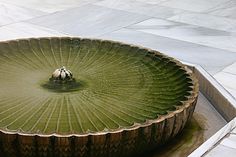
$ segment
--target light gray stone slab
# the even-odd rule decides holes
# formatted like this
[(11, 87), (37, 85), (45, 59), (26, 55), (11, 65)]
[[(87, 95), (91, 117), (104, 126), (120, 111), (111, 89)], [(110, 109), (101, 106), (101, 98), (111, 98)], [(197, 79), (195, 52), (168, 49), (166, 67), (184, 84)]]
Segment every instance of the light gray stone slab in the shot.
[(218, 82), (219, 82), (233, 95), (236, 99), (236, 83), (235, 85), (236, 81), (236, 62), (234, 62), (234, 63), (230, 65), (225, 68), (220, 72), (219, 72), (216, 74), (214, 76)]
[(236, 136), (236, 126), (232, 131), (231, 133), (235, 134)]
[(225, 87), (230, 94), (236, 98), (236, 90), (234, 89)]
[(20, 6), (26, 7), (28, 8), (32, 8), (46, 12), (52, 13), (53, 12), (60, 11), (66, 9), (73, 8), (81, 6), (98, 1), (100, 0), (42, 0), (44, 1), (36, 0), (0, 0), (0, 2), (2, 2), (14, 4)]
[[(236, 90), (236, 75), (233, 75), (233, 74), (221, 71), (221, 72), (218, 73), (214, 75), (214, 78), (219, 82), (227, 89), (229, 89)], [(236, 95), (234, 95), (235, 96), (236, 98)]]
[(236, 150), (236, 135), (232, 134), (227, 134), (229, 135), (225, 137), (220, 143), (220, 145), (222, 145), (226, 147), (232, 148)]
[(67, 35), (58, 32), (54, 30), (52, 30), (38, 26), (35, 25), (22, 22), (20, 23), (11, 24), (9, 25), (0, 27), (0, 41), (7, 40), (22, 38), (36, 37), (40, 37), (57, 36), (65, 36)]
[(233, 19), (222, 17), (206, 14), (199, 13), (185, 12), (183, 13), (181, 13), (169, 18), (168, 19), (172, 21), (180, 22), (189, 24), (194, 25), (200, 26), (213, 29), (226, 31), (231, 32), (236, 32), (236, 19)]
[(39, 25), (63, 32), (73, 35), (77, 35), (81, 36), (92, 37), (104, 34), (121, 28), (144, 20), (149, 18), (149, 17), (142, 15), (112, 9), (104, 7), (93, 5), (85, 5), (87, 6), (72, 9), (63, 11), (53, 14), (39, 18), (28, 21), (34, 24)]
[(233, 74), (235, 74), (236, 76), (236, 62), (234, 62), (234, 63), (226, 67), (223, 71), (226, 72)]
[(166, 37), (180, 40), (194, 43), (212, 47), (228, 50), (234, 52), (236, 52), (236, 34), (234, 33), (205, 28), (203, 27), (185, 24), (183, 23), (174, 22), (162, 19), (152, 18), (128, 27), (130, 29), (132, 29), (138, 31), (152, 34)]
[(183, 10), (166, 7), (155, 4), (145, 3), (145, 1), (126, 0), (105, 0), (95, 3), (97, 5), (104, 6), (110, 8), (121, 10), (145, 15), (150, 16), (161, 18), (167, 18), (178, 14), (184, 12)]
[(221, 156), (230, 157), (235, 157), (236, 151), (236, 149), (235, 149), (228, 147), (227, 147), (223, 145), (218, 145), (208, 153), (205, 155), (203, 156), (206, 157), (223, 157)]
[(146, 47), (152, 48), (183, 61), (198, 64), (202, 66), (209, 72), (213, 74), (224, 69), (227, 66), (231, 64), (235, 61), (236, 61), (236, 53), (219, 49), (209, 47), (191, 43), (160, 36), (152, 34), (141, 32), (136, 31), (131, 29), (122, 29), (117, 31), (106, 34), (102, 36), (100, 36), (100, 38), (107, 39), (116, 40), (130, 43), (143, 46)]
[(167, 1), (168, 0), (136, 0), (136, 1), (150, 4), (159, 4), (159, 3)]
[(25, 20), (30, 19), (34, 17), (41, 16), (45, 14), (44, 12), (38, 11), (33, 9), (29, 9), (5, 3), (0, 2), (0, 26), (2, 26), (8, 24)]
[(234, 19), (236, 19), (236, 2), (235, 0), (231, 0), (229, 1), (228, 1), (224, 3), (223, 3), (220, 5), (218, 5), (206, 11), (206, 13), (208, 13), (214, 15), (226, 17)]
[(169, 0), (161, 3), (158, 3), (161, 5), (174, 8), (177, 8), (190, 11), (197, 12), (203, 12), (209, 9), (220, 5), (230, 0)]

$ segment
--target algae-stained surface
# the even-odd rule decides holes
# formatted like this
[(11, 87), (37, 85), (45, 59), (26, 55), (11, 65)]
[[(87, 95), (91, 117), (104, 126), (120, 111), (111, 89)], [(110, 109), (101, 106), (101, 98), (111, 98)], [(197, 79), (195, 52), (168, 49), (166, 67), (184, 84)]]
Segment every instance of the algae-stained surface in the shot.
[(182, 157), (186, 157), (193, 151), (203, 143), (205, 139), (204, 138), (204, 128), (201, 127), (203, 126), (200, 126), (196, 119), (192, 118), (190, 122), (189, 122), (180, 134), (164, 145), (151, 152), (144, 154), (138, 157)]
[[(127, 128), (135, 124), (145, 123), (147, 119), (154, 119), (176, 109), (190, 94), (192, 84), (188, 74), (175, 62), (160, 54), (155, 54), (150, 50), (128, 45), (105, 41), (71, 38), (43, 38), (39, 39), (18, 40), (7, 42), (0, 43), (0, 118), (0, 129), (8, 131), (14, 131), (24, 133), (30, 133), (49, 134), (53, 133), (64, 134), (74, 133), (79, 134)], [(73, 72), (73, 76), (78, 83), (78, 88), (65, 92), (57, 92), (44, 87), (54, 70), (64, 65)]]

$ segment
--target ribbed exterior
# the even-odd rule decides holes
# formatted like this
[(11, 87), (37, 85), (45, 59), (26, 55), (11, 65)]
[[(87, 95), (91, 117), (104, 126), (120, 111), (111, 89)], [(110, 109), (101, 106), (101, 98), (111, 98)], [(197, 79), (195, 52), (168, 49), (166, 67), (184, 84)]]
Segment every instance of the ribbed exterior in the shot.
[(110, 156), (114, 157), (127, 156), (133, 154), (140, 153), (144, 151), (158, 146), (164, 143), (175, 136), (184, 126), (187, 120), (191, 118), (196, 102), (196, 100), (185, 109), (180, 112), (170, 116), (156, 123), (153, 123), (147, 126), (142, 126), (136, 129), (128, 130), (124, 130), (119, 132), (113, 133), (108, 133), (100, 135), (76, 136), (65, 137), (51, 136), (45, 137), (14, 134), (1, 133), (0, 137), (1, 143), (2, 156), (16, 157), (21, 156), (27, 156), (36, 157), (34, 156), (46, 157), (50, 156), (65, 157), (77, 156), (78, 157), (106, 157)]

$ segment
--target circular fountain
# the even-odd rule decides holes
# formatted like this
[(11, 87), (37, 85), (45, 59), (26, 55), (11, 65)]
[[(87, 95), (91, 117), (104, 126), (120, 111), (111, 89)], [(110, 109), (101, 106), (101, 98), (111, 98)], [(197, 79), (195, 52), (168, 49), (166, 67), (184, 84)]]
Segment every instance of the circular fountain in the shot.
[(0, 42), (0, 156), (79, 156), (84, 157), (127, 156), (139, 153), (157, 147), (175, 136), (178, 132), (182, 130), (186, 123), (191, 117), (196, 104), (198, 93), (198, 84), (191, 71), (179, 62), (156, 51), (122, 43), (110, 41), (64, 37), (60, 38), (34, 38)]

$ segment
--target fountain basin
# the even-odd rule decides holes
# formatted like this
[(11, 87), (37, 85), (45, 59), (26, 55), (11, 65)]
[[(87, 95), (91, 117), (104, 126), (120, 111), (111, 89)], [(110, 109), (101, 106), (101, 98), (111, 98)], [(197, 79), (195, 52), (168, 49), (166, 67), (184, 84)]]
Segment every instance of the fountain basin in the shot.
[[(55, 156), (127, 156), (146, 151), (164, 143), (177, 135), (181, 131), (192, 116), (198, 98), (198, 83), (190, 70), (175, 59), (164, 55), (156, 51), (122, 43), (110, 41), (64, 37), (60, 38), (34, 38), (9, 41), (0, 43), (0, 86), (0, 147), (5, 156)], [(78, 84), (73, 90), (61, 90), (45, 87), (53, 71), (61, 66), (65, 66), (73, 72), (73, 76)]]

